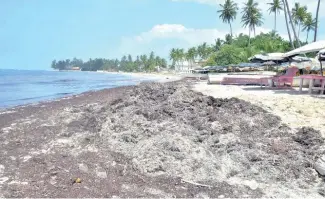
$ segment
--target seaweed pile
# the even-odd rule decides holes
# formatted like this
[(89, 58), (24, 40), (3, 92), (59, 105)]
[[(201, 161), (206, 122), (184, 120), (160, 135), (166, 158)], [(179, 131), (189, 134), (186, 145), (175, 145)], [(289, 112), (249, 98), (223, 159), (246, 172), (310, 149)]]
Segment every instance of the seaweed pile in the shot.
[(170, 83), (166, 84), (152, 83), (143, 83), (127, 93), (125, 97), (106, 104), (95, 104), (84, 107), (77, 119), (71, 122), (69, 129), (82, 127), (84, 131), (97, 135), (94, 143), (98, 149), (120, 153), (132, 160), (132, 168), (147, 176), (164, 176), (179, 177), (185, 180), (212, 185), (221, 182), (226, 182), (236, 184), (243, 184), (254, 189), (261, 188), (268, 196), (282, 194), (289, 190), (301, 191), (312, 190), (321, 181), (313, 167), (314, 161), (324, 153), (324, 141), (319, 132), (311, 128), (292, 129), (282, 123), (279, 117), (267, 112), (262, 108), (245, 101), (236, 98), (226, 99), (216, 99), (191, 90), (185, 83)]

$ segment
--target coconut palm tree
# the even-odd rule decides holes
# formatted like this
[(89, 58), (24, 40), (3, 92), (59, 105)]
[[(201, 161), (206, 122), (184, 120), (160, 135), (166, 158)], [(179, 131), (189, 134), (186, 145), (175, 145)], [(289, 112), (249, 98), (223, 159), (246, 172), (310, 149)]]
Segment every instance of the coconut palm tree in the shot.
[(254, 37), (256, 34), (256, 27), (258, 27), (262, 25), (263, 24), (262, 17), (262, 13), (260, 9), (258, 7), (258, 3), (253, 0), (248, 0), (248, 2), (244, 4), (244, 7), (242, 11), (243, 16), (242, 17), (242, 22), (244, 27), (249, 27), (249, 43), (250, 45), (250, 41), (251, 31), (254, 31)]
[(197, 53), (201, 60), (206, 60), (208, 57), (207, 43), (205, 41), (203, 44), (198, 46), (197, 51)]
[(276, 32), (277, 18), (277, 14), (279, 14), (281, 10), (283, 10), (282, 4), (281, 0), (274, 0), (270, 3), (268, 3), (270, 6), (268, 10), (270, 14), (273, 13), (274, 13), (275, 18), (274, 21), (274, 32)]
[(172, 48), (170, 52), (170, 60), (174, 61), (173, 62), (174, 65), (175, 63), (175, 70), (179, 70), (180, 68), (178, 61), (179, 61), (178, 53), (178, 49)]
[(291, 33), (288, 20), (286, 5), (284, 1), (285, 0), (282, 0), (282, 2), (284, 10), (286, 25), (289, 39), (291, 46), (294, 50), (295, 47), (294, 44), (292, 40)]
[(307, 13), (307, 6), (301, 6), (300, 3), (295, 3), (294, 9), (293, 7), (292, 10), (292, 17), (293, 21), (297, 28), (298, 25), (298, 42), (300, 38), (300, 34), (301, 26), (305, 20)]
[(219, 51), (224, 42), (222, 39), (218, 38), (219, 39), (215, 39), (215, 45), (213, 46), (215, 53), (216, 51), (217, 53), (218, 49)]
[(237, 12), (238, 8), (237, 3), (236, 3), (231, 0), (225, 0), (225, 2), (222, 6), (222, 4), (219, 4), (221, 8), (222, 9), (217, 11), (219, 14), (220, 12), (219, 18), (223, 20), (224, 23), (228, 23), (230, 27), (230, 33), (232, 37), (233, 33), (232, 35), (232, 29), (231, 22), (235, 19), (236, 19)]
[(317, 38), (318, 24), (319, 11), (320, 5), (320, 0), (318, 0), (318, 2), (316, 14), (316, 23), (314, 35), (314, 42), (316, 42)]
[(313, 19), (312, 14), (313, 13), (307, 13), (306, 17), (303, 23), (303, 29), (301, 30), (306, 31), (307, 31), (307, 35), (306, 42), (308, 42), (308, 39), (309, 33), (312, 29), (314, 31), (316, 27), (316, 19)]
[(189, 49), (188, 50), (185, 54), (186, 59), (188, 62), (192, 70), (192, 68), (195, 60), (196, 54), (196, 49), (197, 48), (193, 47)]
[(287, 0), (283, 0), (285, 4), (286, 10), (285, 10), (289, 19), (289, 22), (291, 25), (295, 39), (295, 40), (299, 41), (296, 43), (298, 43), (298, 47), (302, 46), (301, 45), (298, 38), (294, 24), (292, 19), (292, 15), (290, 13), (290, 8)]
[(184, 49), (176, 49), (176, 55), (178, 62), (182, 63), (181, 64), (182, 71), (184, 68), (184, 60), (185, 56)]

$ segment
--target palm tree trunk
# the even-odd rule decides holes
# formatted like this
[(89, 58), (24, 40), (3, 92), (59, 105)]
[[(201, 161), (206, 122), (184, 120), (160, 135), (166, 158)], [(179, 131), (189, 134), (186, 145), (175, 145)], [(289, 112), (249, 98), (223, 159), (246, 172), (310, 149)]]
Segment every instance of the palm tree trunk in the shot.
[(299, 39), (297, 35), (296, 30), (293, 23), (291, 13), (290, 15), (290, 10), (289, 5), (287, 0), (284, 0), (286, 5), (287, 11), (288, 17), (289, 15), (289, 20), (291, 24), (295, 39), (296, 41), (297, 39), (298, 47), (301, 47), (301, 45), (299, 41)]
[(251, 29), (249, 27), (249, 39), (248, 46), (250, 46), (251, 34)]
[(232, 26), (230, 22), (229, 21), (230, 28), (231, 38), (233, 35), (232, 30)]
[(300, 35), (301, 23), (299, 23), (298, 32), (298, 41), (300, 41)]
[(277, 21), (276, 23), (277, 16), (277, 12), (275, 10), (275, 17), (274, 22), (275, 20), (274, 25), (274, 31), (276, 34), (276, 27), (277, 23), (276, 25)]
[(308, 44), (309, 31), (307, 29), (307, 36), (306, 41)]
[(316, 14), (316, 25), (314, 35), (314, 42), (318, 41), (317, 40), (318, 25), (319, 10), (320, 6), (320, 0), (318, 0), (318, 4)]
[(287, 30), (288, 34), (289, 40), (293, 49), (295, 49), (294, 43), (293, 43), (291, 35), (290, 28), (288, 22), (287, 11), (286, 6), (284, 0), (282, 0), (283, 2), (284, 8), (285, 18)]

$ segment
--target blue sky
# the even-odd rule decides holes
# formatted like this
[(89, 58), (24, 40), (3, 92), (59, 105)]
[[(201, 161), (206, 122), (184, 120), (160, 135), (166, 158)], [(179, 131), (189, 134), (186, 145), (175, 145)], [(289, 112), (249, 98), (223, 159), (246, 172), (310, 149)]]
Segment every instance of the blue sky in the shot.
[[(84, 59), (100, 57), (105, 58), (119, 58), (125, 54), (135, 55), (154, 51), (159, 55), (167, 58), (171, 47), (182, 47), (187, 48), (205, 42), (212, 43), (216, 37), (222, 37), (229, 32), (229, 26), (218, 19), (215, 11), (219, 9), (218, 4), (225, 0), (0, 0), (0, 68), (27, 69), (49, 69), (52, 59), (64, 59), (76, 57)], [(256, 32), (267, 32), (273, 28), (273, 16), (268, 16), (266, 3), (271, 0), (260, 0), (260, 5), (264, 14), (264, 25)], [(310, 11), (315, 11), (316, 0), (289, 0), (291, 6), (295, 1), (309, 6)], [(286, 31), (282, 14), (278, 20), (278, 32), (286, 38)], [(241, 32), (247, 33), (248, 31), (240, 26), (240, 15), (233, 25), (235, 35)], [(325, 39), (324, 13), (321, 12), (319, 39)], [(243, 0), (237, 0), (238, 4), (242, 5)], [(305, 34), (301, 34), (301, 38), (305, 39)], [(325, 9), (325, 2), (320, 9)]]

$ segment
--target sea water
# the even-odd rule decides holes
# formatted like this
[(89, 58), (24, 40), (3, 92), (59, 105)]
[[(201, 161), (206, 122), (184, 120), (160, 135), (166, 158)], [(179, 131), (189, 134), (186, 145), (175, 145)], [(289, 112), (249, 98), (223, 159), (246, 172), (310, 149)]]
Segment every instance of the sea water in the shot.
[(77, 94), (87, 91), (94, 90), (98, 90), (106, 88), (111, 88), (130, 85), (134, 85), (142, 81), (151, 81), (156, 79), (146, 77), (144, 78), (135, 77), (123, 74), (100, 73), (96, 72), (66, 71), (43, 71), (21, 70), (4, 70), (0, 69), (0, 109), (20, 105), (59, 98), (70, 95)]

